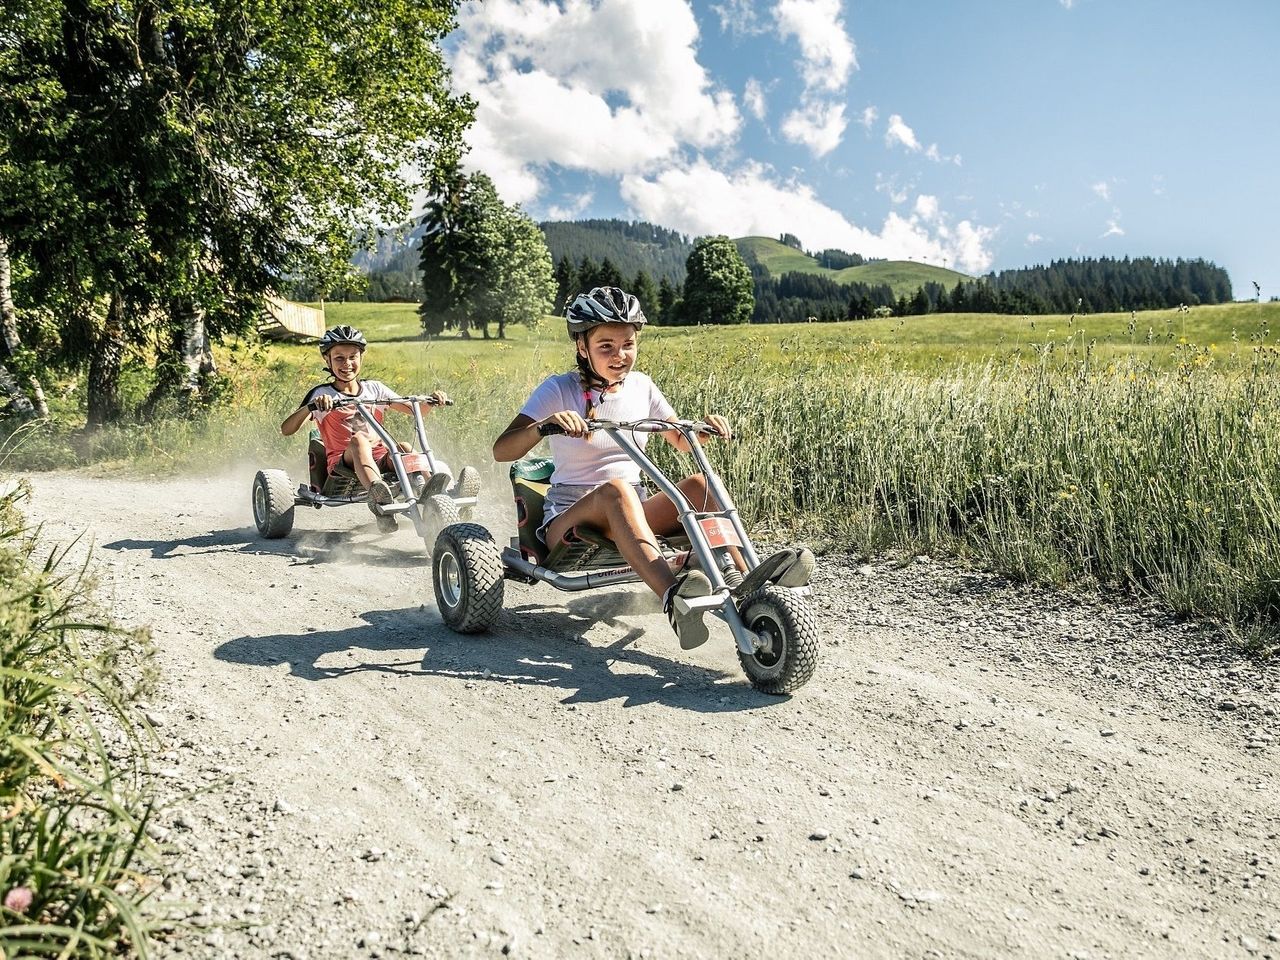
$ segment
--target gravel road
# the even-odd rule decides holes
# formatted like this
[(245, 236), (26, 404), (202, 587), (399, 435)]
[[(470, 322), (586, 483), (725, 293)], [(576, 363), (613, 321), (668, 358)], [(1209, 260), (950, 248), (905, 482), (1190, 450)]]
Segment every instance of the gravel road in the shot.
[[(898, 565), (822, 557), (812, 597), (826, 636), (822, 664), (811, 683), (792, 698), (766, 698), (748, 686), (722, 624), (704, 648), (681, 653), (653, 599), (634, 589), (576, 597), (508, 583), (506, 609), (490, 636), (460, 637), (444, 629), (432, 605), (428, 557), (409, 527), (380, 538), (364, 508), (302, 512), (288, 539), (262, 542), (251, 524), (249, 470), (208, 480), (104, 479), (78, 473), (34, 474), (28, 512), (50, 543), (77, 541), (119, 622), (152, 627), (163, 679), (148, 712), (159, 740), (154, 761), (171, 799), (152, 831), (176, 862), (176, 882), (162, 896), (190, 921), (158, 950), (161, 957), (752, 957), (1280, 957), (1280, 666), (1242, 658), (1216, 632), (1092, 596), (1034, 590), (924, 559)], [(483, 519), (501, 541), (511, 534), (505, 495), (493, 495)]]

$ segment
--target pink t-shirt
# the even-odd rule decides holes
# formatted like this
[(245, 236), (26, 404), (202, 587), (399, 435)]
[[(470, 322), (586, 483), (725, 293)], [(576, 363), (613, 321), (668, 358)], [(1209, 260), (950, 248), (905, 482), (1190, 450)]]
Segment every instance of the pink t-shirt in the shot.
[[(347, 406), (327, 411), (312, 411), (311, 417), (315, 420), (326, 449), (327, 464), (330, 471), (342, 457), (353, 435), (358, 432), (366, 435), (371, 443), (375, 462), (385, 456), (388, 450), (361, 415), (353, 407)], [(364, 401), (389, 400), (399, 396), (378, 380), (362, 380), (357, 398)], [(331, 384), (322, 384), (311, 389), (304, 400), (304, 405), (321, 395), (328, 395), (338, 399), (351, 399), (350, 395), (340, 392)], [(378, 422), (382, 423), (387, 409), (384, 405), (367, 408)]]
[[(551, 482), (556, 485), (595, 486), (615, 478), (638, 484), (641, 470), (607, 434), (597, 431), (583, 440), (557, 434), (548, 438), (555, 467)], [(603, 419), (630, 421), (653, 418), (668, 420), (675, 417), (674, 408), (647, 375), (632, 370), (618, 390), (602, 397), (598, 390), (590, 390), (590, 399), (595, 405), (595, 416)], [(539, 421), (563, 410), (573, 410), (584, 416), (587, 404), (578, 374), (571, 372), (550, 377), (537, 387), (519, 413)], [(651, 434), (638, 433), (631, 435), (643, 450)]]

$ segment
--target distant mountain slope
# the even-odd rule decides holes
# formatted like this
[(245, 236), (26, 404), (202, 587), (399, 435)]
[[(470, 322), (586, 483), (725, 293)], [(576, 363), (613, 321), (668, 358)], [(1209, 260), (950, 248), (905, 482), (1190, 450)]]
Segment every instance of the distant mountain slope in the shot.
[(586, 257), (599, 265), (607, 256), (629, 282), (642, 268), (655, 282), (664, 277), (674, 284), (682, 283), (686, 274), (685, 263), (693, 248), (692, 239), (675, 231), (646, 222), (611, 219), (573, 221), (548, 221), (540, 224), (555, 264), (566, 256), (575, 267)]
[(950, 289), (959, 281), (974, 279), (963, 273), (913, 261), (898, 261), (880, 260), (838, 270), (828, 269), (806, 253), (784, 244), (775, 239), (763, 237), (745, 237), (734, 241), (740, 252), (749, 261), (752, 257), (768, 270), (771, 277), (778, 278), (787, 273), (802, 273), (820, 275), (842, 284), (858, 282), (870, 285), (888, 284), (896, 296), (911, 296), (922, 286), (928, 283), (939, 283)]

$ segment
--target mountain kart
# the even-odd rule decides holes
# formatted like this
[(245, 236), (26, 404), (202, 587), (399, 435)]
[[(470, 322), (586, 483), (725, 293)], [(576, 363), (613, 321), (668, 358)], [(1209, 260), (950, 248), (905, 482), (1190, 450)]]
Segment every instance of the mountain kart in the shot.
[[(391, 490), (395, 501), (379, 508), (384, 515), (407, 514), (412, 521), (416, 532), (430, 546), (444, 526), (471, 518), (480, 488), (480, 475), (474, 467), (464, 466), (455, 483), (447, 464), (435, 457), (427, 440), (421, 407), (437, 405), (430, 396), (409, 396), (380, 401), (364, 401), (353, 398), (335, 401), (333, 408), (352, 406), (389, 452), (383, 461), (383, 476)], [(252, 503), (255, 522), (260, 535), (267, 539), (283, 538), (293, 529), (296, 506), (309, 506), (317, 509), (366, 503), (368, 496), (351, 468), (341, 461), (332, 472), (328, 471), (325, 447), (317, 431), (312, 429), (308, 447), (309, 482), (294, 487), (286, 471), (273, 469), (258, 471), (253, 482)], [(397, 442), (372, 413), (372, 406), (406, 403), (411, 409), (418, 449), (414, 450), (410, 444)]]
[[(702, 422), (647, 420), (628, 422), (588, 419), (589, 429), (605, 431), (676, 506), (684, 534), (658, 538), (664, 556), (675, 572), (694, 561), (713, 585), (710, 596), (675, 600), (683, 612), (696, 609), (726, 621), (735, 640), (740, 663), (754, 688), (769, 694), (790, 694), (810, 679), (820, 655), (818, 626), (807, 600), (810, 588), (780, 586), (777, 565), (760, 559), (725, 488), (694, 435), (715, 433), (710, 426)], [(559, 590), (573, 592), (639, 582), (641, 577), (622, 559), (614, 543), (593, 528), (578, 525), (550, 549), (535, 536), (543, 520), (543, 502), (554, 466), (549, 458), (527, 458), (513, 464), (511, 472), (519, 535), (500, 551), (486, 527), (470, 522), (451, 524), (440, 532), (433, 551), (433, 585), (438, 607), (446, 626), (463, 634), (485, 632), (503, 608), (504, 579), (548, 584)], [(692, 455), (721, 511), (698, 511), (632, 438), (631, 433), (668, 431), (675, 428), (690, 442)], [(730, 551), (737, 547), (748, 569), (739, 572)], [(539, 429), (545, 435), (560, 431), (553, 423)]]

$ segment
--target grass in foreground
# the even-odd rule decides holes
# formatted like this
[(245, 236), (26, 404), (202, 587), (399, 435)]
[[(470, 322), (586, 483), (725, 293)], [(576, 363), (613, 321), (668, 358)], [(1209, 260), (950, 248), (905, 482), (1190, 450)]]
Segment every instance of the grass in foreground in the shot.
[[(18, 493), (0, 495), (0, 957), (98, 957), (145, 954), (151, 923), (141, 908), (153, 883), (144, 832), (150, 805), (136, 737), (125, 712), (117, 658), (144, 650), (143, 638), (125, 636), (93, 620), (79, 575), (59, 573), (56, 555), (42, 564), (35, 558), (35, 540), (23, 529), (17, 511)], [(113, 760), (103, 732), (109, 729), (124, 738), (123, 761)]]

